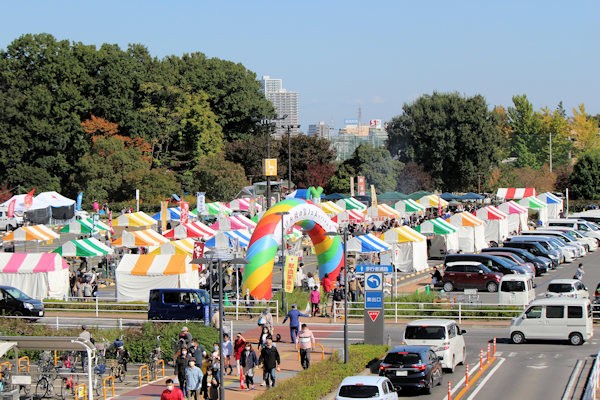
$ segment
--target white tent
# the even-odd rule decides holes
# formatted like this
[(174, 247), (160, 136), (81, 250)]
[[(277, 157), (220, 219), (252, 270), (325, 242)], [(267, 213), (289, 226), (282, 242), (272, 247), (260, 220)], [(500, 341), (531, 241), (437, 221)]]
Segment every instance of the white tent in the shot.
[(508, 201), (497, 206), (499, 210), (508, 215), (508, 225), (509, 233), (511, 234), (514, 232), (519, 233), (522, 231), (529, 229), (527, 223), (528, 213), (527, 209), (518, 204), (513, 201)]
[(542, 202), (547, 205), (547, 213), (549, 219), (555, 219), (560, 218), (560, 214), (563, 212), (564, 208), (563, 200), (550, 192), (546, 192), (539, 195), (536, 197)]
[(68, 220), (74, 217), (75, 213), (75, 200), (69, 199), (54, 191), (48, 192), (43, 192), (34, 197), (36, 199), (40, 199), (42, 200), (51, 206), (52, 215), (52, 219), (63, 220)]
[(190, 264), (191, 258), (186, 255), (177, 254), (163, 255), (135, 255), (129, 254), (123, 256), (115, 272), (115, 276), (117, 288), (117, 301), (148, 301), (150, 289), (161, 288), (199, 288), (199, 277), (196, 265)]
[(449, 222), (453, 225), (458, 228), (459, 244), (459, 250), (466, 252), (477, 252), (486, 247), (488, 247), (485, 238), (485, 230), (483, 221), (479, 219), (469, 212), (462, 212), (454, 214), (450, 217)]
[(69, 294), (69, 269), (68, 265), (59, 254), (51, 253), (0, 253), (0, 284), (16, 287), (31, 297), (40, 300), (48, 298), (55, 299), (65, 299)]
[(456, 252), (459, 248), (459, 244), (458, 229), (441, 218), (437, 218), (433, 219), (427, 220), (415, 228), (415, 230), (427, 236), (430, 241), (429, 252), (429, 258), (444, 258), (445, 254)]
[(427, 244), (426, 237), (407, 226), (401, 226), (389, 230), (385, 232), (383, 237), (386, 242), (392, 244), (391, 263), (402, 272), (412, 272), (424, 270), (428, 267), (427, 258)]
[(492, 242), (501, 243), (509, 236), (508, 219), (508, 215), (501, 211), (495, 207), (490, 205), (479, 209), (475, 212), (478, 218), (484, 221), (485, 227), (485, 239), (487, 243)]
[(0, 205), (8, 207), (13, 200), (15, 201), (15, 214), (26, 217), (32, 224), (46, 224), (50, 222), (51, 212), (51, 206), (40, 198), (33, 198), (31, 207), (26, 212), (25, 210), (24, 201), (26, 194), (20, 194), (12, 197)]

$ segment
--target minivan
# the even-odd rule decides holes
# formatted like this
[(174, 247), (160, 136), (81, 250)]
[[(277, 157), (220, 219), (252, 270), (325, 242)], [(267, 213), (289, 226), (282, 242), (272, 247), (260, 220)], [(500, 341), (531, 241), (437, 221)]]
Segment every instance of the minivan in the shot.
[(533, 281), (530, 277), (521, 275), (510, 274), (508, 275), (504, 275), (501, 280), (499, 290), (499, 304), (504, 305), (526, 305), (535, 299), (536, 295)]
[(509, 238), (506, 240), (515, 241), (532, 241), (537, 242), (550, 251), (554, 251), (558, 253), (559, 262), (564, 263), (573, 261), (581, 256), (581, 250), (573, 246), (569, 246), (564, 243), (560, 243), (555, 236), (529, 235), (521, 235)]
[(448, 319), (420, 319), (408, 323), (405, 329), (404, 335), (401, 344), (406, 345), (422, 345), (431, 346), (442, 362), (442, 367), (453, 372), (457, 364), (463, 364), (466, 360), (466, 347), (463, 335), (467, 332), (460, 329), (456, 321)]
[(512, 319), (509, 332), (513, 343), (520, 344), (529, 339), (550, 340), (568, 340), (571, 345), (581, 345), (593, 336), (593, 324), (591, 304), (588, 299), (554, 298), (546, 298), (532, 301), (527, 309), (519, 316)]
[(210, 297), (207, 291), (199, 289), (173, 288), (164, 288), (160, 289), (154, 289), (150, 290), (149, 297), (148, 320), (204, 320), (207, 312), (210, 314), (206, 316), (210, 319), (211, 305)]
[(442, 280), (443, 291), (450, 292), (456, 289), (475, 288), (479, 290), (486, 290), (489, 292), (496, 292), (503, 274), (494, 272), (484, 265), (476, 261), (459, 261), (446, 264)]
[(560, 239), (559, 241), (563, 246), (574, 248), (578, 254), (574, 254), (578, 257), (586, 255), (589, 249), (589, 244), (584, 241), (580, 241), (577, 239), (568, 235), (563, 232), (551, 228), (549, 229), (539, 229), (530, 231), (522, 232), (521, 235), (524, 236), (541, 236), (555, 238)]
[(507, 241), (503, 242), (503, 247), (518, 248), (523, 249), (528, 251), (532, 254), (539, 257), (545, 257), (551, 260), (552, 264), (552, 268), (556, 268), (558, 265), (558, 257), (554, 254), (550, 254), (543, 246), (536, 242)]
[(4, 315), (36, 317), (31, 320), (35, 320), (44, 316), (44, 307), (42, 301), (32, 298), (15, 287), (9, 286), (0, 286), (0, 313)]

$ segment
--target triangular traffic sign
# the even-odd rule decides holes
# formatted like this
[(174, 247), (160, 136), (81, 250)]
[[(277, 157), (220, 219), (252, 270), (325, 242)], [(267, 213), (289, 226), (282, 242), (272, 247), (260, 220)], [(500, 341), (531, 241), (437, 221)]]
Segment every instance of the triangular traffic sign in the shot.
[(376, 320), (380, 313), (380, 311), (368, 311), (368, 314), (372, 321), (374, 322)]

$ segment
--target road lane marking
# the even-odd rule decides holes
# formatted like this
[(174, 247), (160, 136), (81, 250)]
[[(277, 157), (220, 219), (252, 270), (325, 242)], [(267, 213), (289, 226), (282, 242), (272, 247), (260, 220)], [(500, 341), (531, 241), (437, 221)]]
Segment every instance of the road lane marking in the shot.
[(466, 400), (471, 400), (475, 398), (475, 397), (491, 377), (498, 369), (503, 363), (506, 360), (503, 358), (499, 358), (499, 362), (487, 375), (478, 385), (474, 391)]

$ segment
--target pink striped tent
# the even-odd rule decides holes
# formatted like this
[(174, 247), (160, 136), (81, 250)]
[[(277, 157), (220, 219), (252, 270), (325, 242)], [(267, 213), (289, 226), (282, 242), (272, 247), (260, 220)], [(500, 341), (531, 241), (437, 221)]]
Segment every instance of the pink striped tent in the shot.
[(31, 297), (37, 299), (43, 299), (47, 298), (58, 299), (63, 299), (69, 296), (69, 266), (59, 254), (53, 253), (0, 253), (0, 284), (15, 287), (19, 289)]
[[(251, 207), (250, 205), (251, 201), (251, 199), (247, 198), (239, 198), (241, 199), (236, 199), (230, 202), (228, 206), (232, 211), (242, 211), (249, 212)], [(262, 210), (262, 206), (256, 201), (258, 199), (255, 199), (254, 205), (254, 212), (257, 213), (261, 211)]]
[(197, 238), (202, 238), (206, 239), (215, 235), (216, 231), (202, 223), (198, 221), (189, 223), (177, 226), (173, 229), (164, 232), (163, 236), (172, 239)]
[(528, 213), (527, 209), (513, 201), (509, 201), (496, 206), (499, 210), (508, 215), (508, 227), (509, 233), (520, 232), (524, 230), (528, 230), (527, 221)]

